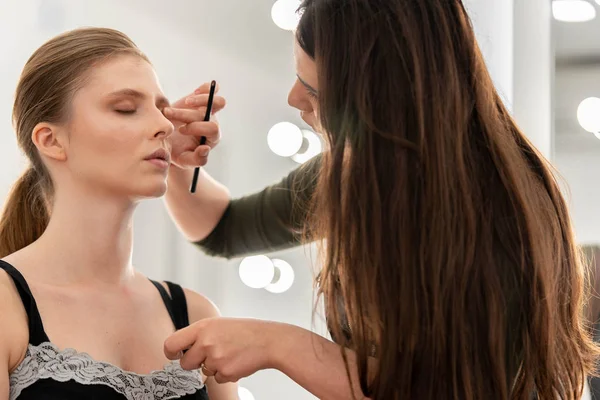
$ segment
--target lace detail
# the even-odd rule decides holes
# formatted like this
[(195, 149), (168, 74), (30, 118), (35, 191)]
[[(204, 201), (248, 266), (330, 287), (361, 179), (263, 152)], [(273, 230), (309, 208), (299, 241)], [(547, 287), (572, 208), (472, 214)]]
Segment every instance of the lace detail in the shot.
[(204, 387), (199, 371), (187, 371), (181, 368), (178, 361), (169, 363), (163, 370), (152, 372), (146, 375), (125, 371), (109, 363), (95, 361), (88, 353), (80, 353), (72, 349), (68, 349), (61, 351), (51, 343), (45, 342), (37, 346), (29, 345), (24, 360), (10, 376), (10, 400), (15, 400), (23, 390), (39, 380), (48, 378), (61, 382), (72, 380), (84, 385), (105, 385), (124, 395), (129, 400), (165, 400), (174, 399), (197, 392)]

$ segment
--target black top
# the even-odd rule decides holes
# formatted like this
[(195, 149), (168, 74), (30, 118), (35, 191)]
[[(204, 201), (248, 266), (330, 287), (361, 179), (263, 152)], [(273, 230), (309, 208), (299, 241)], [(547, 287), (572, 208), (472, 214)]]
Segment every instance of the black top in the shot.
[[(171, 363), (162, 370), (143, 375), (125, 371), (111, 364), (95, 360), (85, 353), (80, 353), (73, 349), (60, 350), (51, 343), (44, 329), (36, 303), (27, 283), (21, 273), (11, 265), (0, 259), (0, 268), (7, 272), (15, 284), (28, 316), (29, 342), (25, 358), (21, 363), (10, 375), (10, 391), (9, 400), (31, 400), (35, 399), (56, 400), (84, 399), (91, 400), (143, 400), (156, 399), (209, 400), (199, 372), (182, 370), (178, 362)], [(186, 300), (182, 287), (167, 281), (171, 296), (159, 282), (152, 281), (159, 292), (176, 329), (181, 329), (189, 325)]]

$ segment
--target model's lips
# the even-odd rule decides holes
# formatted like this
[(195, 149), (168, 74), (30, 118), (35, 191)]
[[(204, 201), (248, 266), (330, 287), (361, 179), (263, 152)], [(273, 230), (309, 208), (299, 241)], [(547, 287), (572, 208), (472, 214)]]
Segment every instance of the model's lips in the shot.
[(146, 161), (150, 161), (155, 165), (162, 168), (167, 168), (170, 164), (170, 153), (164, 149), (160, 148), (145, 158)]
[(170, 163), (170, 153), (165, 150), (166, 149), (160, 148), (144, 159), (147, 160), (162, 160), (168, 163)]

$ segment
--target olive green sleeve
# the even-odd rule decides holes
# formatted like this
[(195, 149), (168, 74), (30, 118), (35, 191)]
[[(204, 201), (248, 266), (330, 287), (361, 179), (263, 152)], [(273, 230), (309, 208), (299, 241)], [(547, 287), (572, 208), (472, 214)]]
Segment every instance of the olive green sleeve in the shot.
[(278, 183), (268, 187), (257, 193), (237, 199), (231, 201), (220, 221), (210, 235), (201, 241), (196, 243), (204, 252), (212, 256), (231, 258), (281, 250), (300, 245), (310, 200), (314, 191), (322, 158), (318, 156), (293, 171), (286, 177)]

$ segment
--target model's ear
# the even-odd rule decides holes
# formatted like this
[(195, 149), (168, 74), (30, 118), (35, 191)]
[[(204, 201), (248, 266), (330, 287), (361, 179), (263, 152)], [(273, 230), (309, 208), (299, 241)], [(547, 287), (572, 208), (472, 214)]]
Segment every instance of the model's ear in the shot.
[(31, 136), (33, 142), (42, 156), (57, 161), (66, 161), (67, 157), (64, 144), (66, 137), (61, 127), (53, 124), (45, 123), (40, 123), (35, 126)]

